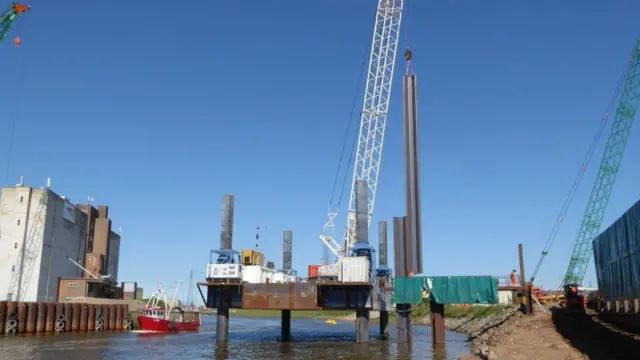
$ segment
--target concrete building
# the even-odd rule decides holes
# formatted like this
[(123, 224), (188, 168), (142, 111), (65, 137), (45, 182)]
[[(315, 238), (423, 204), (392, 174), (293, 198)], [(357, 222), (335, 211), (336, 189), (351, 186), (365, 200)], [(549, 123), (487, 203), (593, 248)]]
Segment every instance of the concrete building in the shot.
[(3, 187), (0, 203), (0, 300), (29, 301), (55, 301), (61, 297), (65, 298), (80, 290), (86, 294), (99, 292), (90, 290), (90, 285), (82, 285), (82, 290), (72, 279), (77, 278), (94, 279), (66, 258), (69, 257), (85, 267), (97, 276), (110, 274), (113, 281), (117, 281), (120, 241), (120, 235), (111, 232), (111, 221), (108, 217), (108, 207), (102, 205), (97, 209), (90, 205), (74, 205), (48, 188), (33, 188), (19, 185), (15, 187)]
[(81, 276), (83, 271), (67, 259), (67, 257), (79, 262), (83, 260), (85, 249), (84, 215), (65, 199), (48, 188), (34, 188), (25, 186), (3, 187), (0, 203), (0, 300), (29, 301), (53, 301), (57, 300), (58, 277), (66, 277)]
[[(97, 276), (104, 275), (110, 275), (113, 281), (117, 283), (120, 243), (120, 235), (111, 230), (112, 223), (108, 216), (108, 206), (100, 205), (97, 209), (90, 205), (78, 205), (78, 207), (86, 216), (87, 239), (85, 253), (85, 267), (93, 274)], [(85, 273), (84, 278), (92, 278), (91, 274)]]
[(111, 230), (109, 240), (109, 247), (107, 265), (107, 274), (111, 274), (111, 280), (117, 283), (118, 279), (119, 258), (120, 250), (120, 242), (121, 238), (119, 234)]

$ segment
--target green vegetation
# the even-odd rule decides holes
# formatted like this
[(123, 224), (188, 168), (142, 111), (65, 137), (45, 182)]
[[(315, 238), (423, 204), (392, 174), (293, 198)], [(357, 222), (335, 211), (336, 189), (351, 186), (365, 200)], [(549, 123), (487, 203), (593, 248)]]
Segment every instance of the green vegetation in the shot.
[[(452, 305), (445, 305), (445, 318), (466, 318), (473, 319), (500, 314), (508, 307), (498, 305), (486, 306), (470, 306), (465, 308), (460, 306)], [(291, 311), (292, 318), (319, 319), (341, 319), (353, 315), (356, 311)], [(232, 310), (232, 316), (259, 318), (278, 318), (282, 315), (280, 310)], [(430, 314), (430, 307), (428, 302), (424, 301), (422, 303), (412, 307), (411, 314), (412, 319), (421, 319), (428, 318)], [(396, 319), (395, 312), (389, 312), (389, 322), (394, 324)], [(376, 318), (371, 318), (372, 323), (376, 323), (380, 320)]]
[[(291, 318), (320, 319), (335, 319), (351, 315), (355, 313), (355, 311), (291, 311)], [(232, 310), (232, 316), (259, 318), (276, 318), (281, 316), (281, 310), (243, 310), (239, 309), (237, 310)]]
[[(508, 307), (500, 305), (482, 306), (471, 306), (465, 307), (454, 305), (445, 305), (445, 318), (468, 318), (473, 319), (500, 314)], [(428, 317), (430, 314), (430, 307), (428, 301), (423, 301), (422, 303), (412, 307), (411, 314), (412, 319), (418, 319)]]

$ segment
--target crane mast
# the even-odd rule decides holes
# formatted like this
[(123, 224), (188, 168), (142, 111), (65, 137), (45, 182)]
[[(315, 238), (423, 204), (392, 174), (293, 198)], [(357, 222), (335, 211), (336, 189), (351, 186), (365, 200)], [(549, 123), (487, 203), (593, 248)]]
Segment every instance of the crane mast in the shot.
[(600, 165), (599, 169), (575, 243), (573, 251), (563, 283), (568, 284), (574, 283), (581, 284), (592, 254), (592, 242), (599, 232), (605, 212), (622, 159), (640, 100), (640, 38), (638, 38), (631, 54), (615, 116)]
[(328, 212), (328, 218), (320, 238), (324, 243), (337, 257), (348, 256), (349, 250), (355, 244), (355, 227), (356, 217), (355, 194), (356, 189), (355, 185), (357, 180), (365, 180), (368, 188), (368, 226), (370, 225), (374, 207), (379, 172), (393, 76), (404, 0), (379, 0), (377, 8), (368, 69), (364, 99), (361, 116), (350, 196), (346, 231), (342, 245), (335, 241), (334, 234), (335, 226), (333, 220), (337, 215), (337, 210)]

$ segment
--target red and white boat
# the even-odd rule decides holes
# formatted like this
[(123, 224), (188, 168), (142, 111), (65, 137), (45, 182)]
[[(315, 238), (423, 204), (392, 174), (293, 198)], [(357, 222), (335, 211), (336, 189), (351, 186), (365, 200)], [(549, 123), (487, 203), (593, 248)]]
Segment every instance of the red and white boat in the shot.
[(148, 332), (165, 333), (172, 332), (195, 331), (199, 330), (200, 324), (200, 313), (193, 321), (184, 321), (184, 311), (178, 306), (176, 306), (176, 297), (178, 289), (176, 287), (176, 292), (171, 302), (167, 301), (166, 292), (160, 282), (160, 287), (158, 291), (154, 292), (145, 306), (143, 315), (138, 316), (138, 321), (140, 325), (140, 329), (144, 332)]

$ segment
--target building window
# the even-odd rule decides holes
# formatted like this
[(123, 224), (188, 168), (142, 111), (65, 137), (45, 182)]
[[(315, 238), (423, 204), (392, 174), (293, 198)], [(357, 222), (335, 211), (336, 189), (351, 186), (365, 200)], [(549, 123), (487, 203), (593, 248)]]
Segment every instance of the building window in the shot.
[(15, 265), (12, 265), (12, 272), (16, 271), (15, 270)]
[(18, 248), (18, 244), (16, 241), (14, 244), (14, 249), (17, 249)]
[(19, 226), (21, 222), (20, 218), (18, 221), (17, 219), (17, 225)]
[(67, 287), (70, 288), (77, 288), (78, 286), (78, 284), (76, 283), (67, 283)]
[(23, 196), (21, 196), (20, 199), (20, 203), (23, 203)]

